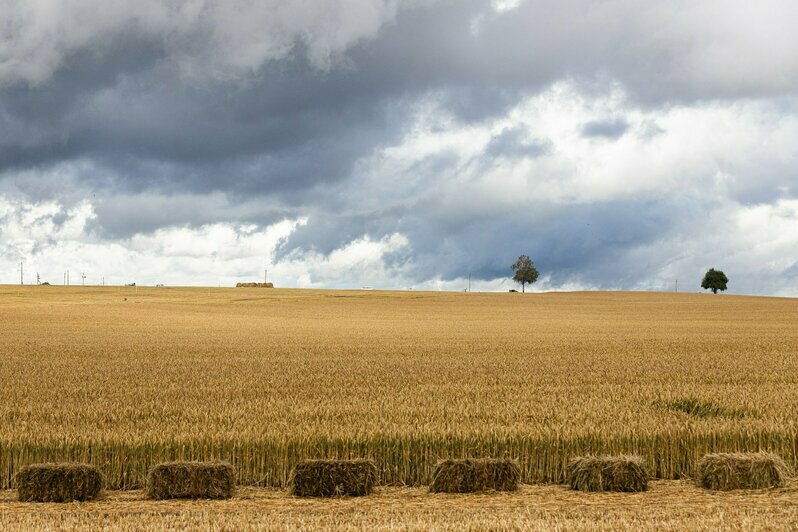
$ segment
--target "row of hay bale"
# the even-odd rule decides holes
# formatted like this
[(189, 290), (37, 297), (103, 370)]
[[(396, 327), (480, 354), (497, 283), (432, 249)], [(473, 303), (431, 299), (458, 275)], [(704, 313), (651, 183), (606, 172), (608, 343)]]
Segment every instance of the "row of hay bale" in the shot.
[[(227, 462), (170, 462), (156, 465), (148, 474), (146, 494), (149, 499), (195, 498), (218, 499), (230, 498), (234, 494), (236, 483), (235, 469)], [(98, 468), (89, 464), (62, 463), (58, 464), (35, 464), (22, 467), (15, 477), (19, 501), (27, 502), (61, 502), (84, 501), (95, 499), (100, 495), (103, 485), (102, 475)]]
[[(152, 499), (192, 498), (219, 499), (231, 498), (234, 493), (236, 482), (235, 469), (227, 462), (171, 462), (155, 465), (148, 474), (146, 496)], [(779, 456), (768, 453), (720, 453), (705, 455), (697, 464), (699, 486), (713, 490), (783, 488), (788, 472), (786, 464)], [(307, 460), (296, 465), (289, 478), (289, 493), (303, 497), (363, 496), (372, 493), (378, 479), (378, 469), (372, 460)], [(23, 467), (16, 476), (19, 501), (60, 502), (84, 501), (96, 498), (102, 490), (103, 477), (96, 467), (84, 464), (36, 464)], [(435, 493), (462, 493), (486, 491), (517, 491), (522, 471), (517, 461), (506, 459), (441, 460), (435, 467), (429, 489)], [(571, 489), (589, 492), (607, 491), (628, 492), (647, 491), (650, 476), (641, 456), (589, 456), (576, 458), (568, 464), (566, 475)]]
[[(722, 491), (738, 489), (766, 489), (783, 487), (789, 472), (788, 467), (780, 456), (769, 453), (719, 453), (707, 454), (698, 461), (697, 468), (698, 476), (696, 480), (699, 486), (706, 489)], [(568, 481), (572, 489), (590, 492), (600, 491), (638, 492), (647, 490), (650, 476), (641, 457), (637, 456), (587, 456), (570, 461), (567, 472)]]

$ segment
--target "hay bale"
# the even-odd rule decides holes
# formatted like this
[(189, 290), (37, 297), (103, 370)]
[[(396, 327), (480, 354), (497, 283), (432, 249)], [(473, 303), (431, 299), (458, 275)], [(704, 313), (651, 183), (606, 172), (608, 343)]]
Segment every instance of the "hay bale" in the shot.
[(236, 477), (235, 470), (229, 463), (216, 461), (206, 462), (179, 462), (160, 463), (150, 470), (147, 483), (147, 497), (153, 499), (171, 499), (180, 498), (203, 499), (226, 499), (232, 497), (235, 491)]
[(714, 490), (753, 489), (776, 488), (783, 487), (788, 473), (788, 467), (780, 456), (764, 452), (758, 453), (723, 453), (707, 454), (697, 463), (698, 483), (701, 487)]
[(28, 502), (62, 502), (85, 501), (97, 498), (102, 489), (103, 479), (102, 475), (96, 467), (88, 464), (72, 463), (45, 463), (25, 466), (20, 469), (15, 478), (19, 501)]
[(570, 461), (567, 468), (567, 479), (572, 489), (589, 492), (606, 491), (629, 492), (641, 492), (647, 490), (649, 476), (642, 458), (638, 456), (588, 456), (576, 458)]
[(438, 462), (434, 469), (430, 488), (430, 492), (457, 493), (464, 493), (490, 490), (503, 491), (517, 491), (521, 473), (520, 467), (517, 461), (508, 459), (482, 459), (445, 460)]
[(378, 472), (374, 462), (370, 460), (306, 460), (296, 465), (291, 472), (289, 480), (289, 494), (304, 497), (320, 497), (361, 496), (371, 494), (377, 482)]

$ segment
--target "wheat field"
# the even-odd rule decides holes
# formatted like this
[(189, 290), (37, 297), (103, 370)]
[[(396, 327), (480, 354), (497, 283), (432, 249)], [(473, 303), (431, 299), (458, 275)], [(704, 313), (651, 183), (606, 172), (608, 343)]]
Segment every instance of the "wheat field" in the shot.
[(678, 479), (692, 474), (695, 460), (708, 451), (774, 451), (795, 466), (798, 429), (798, 300), (702, 294), (596, 292), (542, 294), (324, 291), (320, 290), (15, 286), (0, 286), (0, 489), (11, 488), (14, 473), (24, 464), (45, 461), (85, 461), (101, 467), (109, 489), (141, 489), (149, 466), (170, 459), (227, 459), (235, 466), (241, 485), (283, 487), (294, 464), (305, 458), (374, 458), (383, 484), (414, 486), (425, 485), (438, 459), (485, 456), (518, 458), (525, 483), (560, 482), (569, 458), (588, 453), (640, 453), (657, 479)]

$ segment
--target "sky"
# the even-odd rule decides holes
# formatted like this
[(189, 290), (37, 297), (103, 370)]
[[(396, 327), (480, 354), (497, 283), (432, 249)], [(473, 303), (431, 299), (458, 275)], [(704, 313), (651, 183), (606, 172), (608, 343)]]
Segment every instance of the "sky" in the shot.
[(730, 293), (798, 296), (798, 31), (798, 3), (791, 0), (671, 0), (136, 0), (0, 0), (0, 283), (19, 283), (21, 261), (26, 285), (40, 280), (60, 285), (67, 269), (73, 284), (121, 283), (224, 286), (267, 278), (280, 287), (464, 290), (470, 274), (473, 291), (514, 289), (511, 266), (520, 254), (530, 255), (541, 274), (532, 290), (672, 290), (699, 291), (702, 276), (710, 266), (727, 272)]

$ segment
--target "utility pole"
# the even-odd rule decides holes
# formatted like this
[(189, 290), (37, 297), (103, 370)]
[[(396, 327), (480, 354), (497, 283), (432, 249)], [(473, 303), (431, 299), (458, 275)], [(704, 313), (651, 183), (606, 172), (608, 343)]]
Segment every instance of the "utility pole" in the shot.
[(678, 278), (675, 282), (675, 292), (678, 293)]
[(82, 282), (82, 286), (85, 286), (85, 281), (86, 277), (85, 272), (82, 272), (81, 274)]
[(269, 282), (267, 280), (267, 271), (269, 270), (265, 269), (264, 270), (264, 283), (265, 283)]
[(20, 261), (20, 285), (24, 285), (24, 261)]
[(36, 284), (38, 285), (42, 284), (40, 282), (40, 276), (38, 272), (36, 274)]

